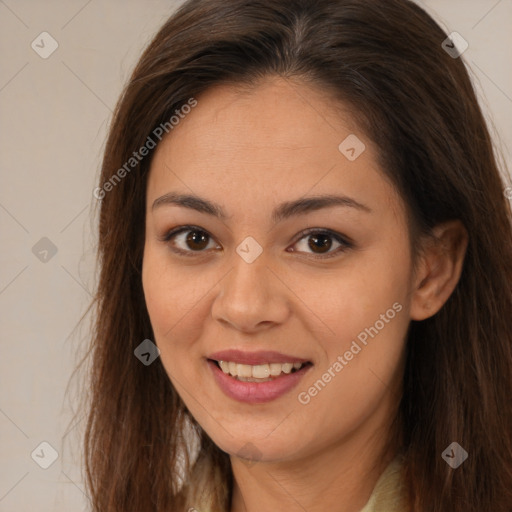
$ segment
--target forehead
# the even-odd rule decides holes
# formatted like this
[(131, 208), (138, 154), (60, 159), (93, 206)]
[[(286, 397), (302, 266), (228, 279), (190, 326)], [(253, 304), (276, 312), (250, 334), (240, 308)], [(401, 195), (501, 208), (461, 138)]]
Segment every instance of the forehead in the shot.
[(254, 151), (288, 150), (292, 151), (304, 149), (315, 150), (320, 146), (324, 147), (331, 146), (330, 157), (339, 157), (337, 149), (341, 135), (360, 131), (348, 109), (344, 109), (342, 104), (320, 90), (305, 84), (280, 78), (268, 78), (255, 84), (247, 85), (220, 85), (206, 91), (197, 98), (198, 104), (193, 110), (167, 138), (186, 139), (188, 143), (196, 143), (197, 149), (205, 148), (217, 152), (239, 149), (240, 155), (244, 149)]
[[(317, 193), (341, 193), (352, 196), (363, 195), (370, 201), (394, 195), (392, 188), (377, 164), (377, 151), (374, 145), (358, 127), (357, 120), (348, 107), (319, 90), (303, 84), (282, 79), (269, 79), (249, 88), (232, 85), (216, 86), (197, 97), (197, 105), (163, 140), (158, 146), (152, 163), (148, 185), (148, 199), (153, 199), (159, 194), (178, 189), (183, 193), (190, 192), (222, 202), (228, 200), (246, 208), (269, 201), (278, 201)], [(355, 160), (348, 158), (339, 148), (348, 139), (360, 154)], [(253, 197), (255, 202), (246, 202)]]

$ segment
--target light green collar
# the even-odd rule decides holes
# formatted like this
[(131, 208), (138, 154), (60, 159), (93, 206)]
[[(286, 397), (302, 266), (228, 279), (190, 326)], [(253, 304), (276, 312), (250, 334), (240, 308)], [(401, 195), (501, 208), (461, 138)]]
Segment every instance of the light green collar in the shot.
[(406, 512), (405, 495), (403, 484), (401, 477), (401, 472), (402, 464), (401, 459), (398, 455), (389, 465), (380, 477), (375, 487), (369, 500), (360, 512)]

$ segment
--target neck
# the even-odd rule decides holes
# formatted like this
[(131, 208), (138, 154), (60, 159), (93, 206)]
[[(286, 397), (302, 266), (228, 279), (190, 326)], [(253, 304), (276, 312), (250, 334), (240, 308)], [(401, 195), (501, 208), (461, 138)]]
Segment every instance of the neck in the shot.
[(345, 512), (359, 512), (368, 501), (378, 479), (396, 453), (396, 447), (388, 444), (390, 425), (376, 429), (370, 418), (370, 423), (360, 426), (349, 437), (335, 444), (327, 444), (312, 454), (283, 461), (260, 461), (250, 464), (232, 455), (231, 460), (234, 480), (231, 512), (258, 512), (264, 510), (286, 510), (292, 512), (318, 512), (327, 510)]

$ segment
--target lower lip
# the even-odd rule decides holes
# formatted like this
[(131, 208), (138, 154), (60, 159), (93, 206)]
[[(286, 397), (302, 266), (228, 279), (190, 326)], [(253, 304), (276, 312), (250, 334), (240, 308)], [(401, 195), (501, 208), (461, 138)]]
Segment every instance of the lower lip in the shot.
[(311, 366), (310, 363), (297, 371), (289, 374), (284, 374), (270, 381), (260, 382), (248, 382), (240, 381), (228, 374), (225, 374), (213, 361), (209, 360), (207, 362), (218, 384), (223, 392), (229, 397), (238, 401), (249, 403), (263, 403), (271, 401), (278, 398), (288, 392), (295, 387)]

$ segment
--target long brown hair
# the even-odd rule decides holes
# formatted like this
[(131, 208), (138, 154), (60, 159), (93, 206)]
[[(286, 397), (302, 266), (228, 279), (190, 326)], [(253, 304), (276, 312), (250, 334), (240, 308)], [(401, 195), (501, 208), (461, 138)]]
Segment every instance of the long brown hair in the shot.
[[(212, 501), (214, 511), (229, 511), (232, 476), (228, 455), (217, 448), (185, 408), (159, 360), (146, 367), (134, 355), (134, 349), (145, 339), (154, 339), (145, 303), (141, 281), (144, 234), (146, 181), (153, 152), (137, 161), (120, 179), (111, 180), (155, 130), (187, 102), (219, 83), (252, 84), (265, 77), (275, 75), (302, 80), (351, 105), (364, 131), (379, 147), (382, 168), (400, 193), (409, 210), (414, 234), (428, 234), (437, 223), (459, 218), (470, 235), (461, 281), (441, 311), (430, 319), (410, 324), (403, 395), (396, 423), (401, 431), (404, 481), (409, 491), (410, 510), (440, 512), (510, 512), (512, 505), (512, 342), (512, 242), (511, 215), (488, 131), (462, 57), (454, 58), (441, 46), (447, 35), (421, 8), (407, 0), (189, 0), (166, 22), (142, 55), (116, 107), (102, 165), (98, 261), (101, 273), (94, 303), (95, 326), (90, 347), (88, 414), (84, 445), (87, 484), (94, 512), (182, 512), (197, 504), (186, 501), (201, 489)], [(469, 458), (457, 469), (450, 468), (440, 455), (453, 440), (469, 451)], [(191, 437), (199, 441), (198, 453), (189, 446)]]

